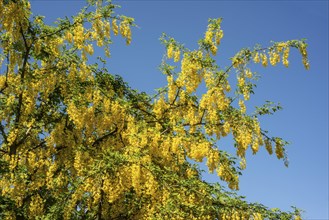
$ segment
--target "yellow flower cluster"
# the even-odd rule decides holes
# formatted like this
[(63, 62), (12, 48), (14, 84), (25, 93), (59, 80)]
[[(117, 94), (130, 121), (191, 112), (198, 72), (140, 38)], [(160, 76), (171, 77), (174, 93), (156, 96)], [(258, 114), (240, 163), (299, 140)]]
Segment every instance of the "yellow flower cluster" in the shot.
[[(248, 147), (252, 142), (252, 134), (248, 129), (244, 128), (243, 128), (239, 130), (239, 132), (235, 137), (238, 144), (237, 155), (240, 157), (244, 157), (245, 155), (245, 153)], [(243, 130), (244, 129), (246, 130)]]
[(232, 60), (232, 64), (234, 68), (238, 68), (239, 67), (244, 66), (246, 61), (240, 57), (238, 56), (240, 55), (237, 55), (233, 57)]
[(241, 159), (239, 165), (240, 163), (240, 167), (242, 170), (246, 169), (246, 158), (244, 157)]
[(243, 75), (240, 75), (238, 78), (238, 85), (239, 87), (243, 87), (245, 84), (245, 79)]
[[(221, 88), (215, 87), (207, 91), (207, 93), (203, 95), (201, 99), (200, 104), (201, 109), (206, 109), (208, 110), (208, 114), (213, 115), (215, 115), (215, 109), (224, 110), (229, 106), (229, 101), (226, 96), (223, 89)], [(210, 121), (212, 121), (211, 118)]]
[(174, 100), (176, 96), (177, 92), (177, 86), (175, 85), (174, 78), (171, 74), (170, 76), (167, 76), (168, 88), (168, 99), (169, 103), (172, 103)]
[(215, 39), (216, 44), (219, 45), (220, 45), (220, 42), (224, 35), (223, 30), (218, 30), (220, 31), (216, 32)]
[(186, 172), (188, 177), (191, 178), (197, 176), (197, 171), (193, 169), (189, 168), (186, 170)]
[(178, 62), (180, 59), (180, 50), (179, 49), (175, 51), (174, 54), (174, 62)]
[(252, 73), (250, 69), (246, 69), (245, 72), (246, 77), (248, 78), (252, 78)]
[(103, 23), (104, 27), (104, 32), (105, 38), (106, 36), (109, 40), (110, 38), (110, 34), (111, 26), (109, 21), (106, 21)]
[(256, 154), (258, 152), (260, 143), (261, 141), (258, 140), (260, 139), (254, 139), (252, 143), (251, 148), (253, 152), (253, 154)]
[(16, 139), (19, 132), (19, 131), (18, 129), (15, 129), (11, 130), (11, 131), (7, 137), (7, 143), (9, 146), (13, 144)]
[(81, 117), (80, 117), (82, 113), (82, 112), (77, 109), (75, 104), (73, 103), (69, 103), (67, 109), (68, 115), (69, 113), (70, 118), (74, 123), (77, 127), (78, 129), (82, 129), (83, 127), (83, 122)]
[(146, 194), (154, 198), (156, 195), (156, 193), (158, 189), (158, 183), (155, 177), (149, 172), (148, 171), (145, 175), (145, 181), (144, 186), (145, 190), (144, 190)]
[(209, 44), (210, 46), (210, 50), (213, 55), (216, 55), (218, 49), (216, 45), (213, 41), (213, 38), (214, 34), (212, 29), (210, 28), (209, 27), (205, 34), (205, 42)]
[(116, 19), (112, 19), (112, 28), (114, 35), (118, 35), (119, 31), (119, 28), (116, 21), (118, 21)]
[(92, 44), (89, 44), (84, 46), (84, 51), (90, 55), (93, 55), (94, 51), (93, 46)]
[[(95, 18), (92, 24), (92, 35), (93, 39), (97, 41), (97, 46), (101, 47), (102, 45), (103, 47), (103, 41), (105, 34), (105, 23), (102, 21), (101, 16), (101, 15), (97, 13), (95, 14)], [(109, 36), (109, 32), (111, 30), (106, 31), (108, 38)], [(109, 25), (107, 28), (109, 29)]]
[(285, 48), (285, 49), (283, 53), (282, 61), (285, 67), (288, 67), (289, 65), (289, 61), (288, 60), (290, 48), (289, 47)]
[(223, 125), (223, 136), (225, 136), (230, 133), (231, 129), (231, 126), (229, 122), (227, 121), (225, 121)]
[(191, 143), (190, 150), (188, 153), (188, 156), (192, 159), (198, 162), (202, 162), (202, 161), (207, 155), (211, 148), (211, 146), (209, 142), (207, 141), (203, 141), (198, 143), (192, 144)]
[(131, 171), (131, 175), (130, 173), (132, 183), (132, 187), (133, 186), (135, 191), (139, 194), (141, 193), (140, 184), (141, 172), (141, 168), (139, 164), (134, 164), (130, 167)]
[(216, 19), (218, 20), (214, 21), (216, 23), (210, 23), (207, 28), (207, 30), (205, 33), (205, 38), (204, 36), (205, 43), (207, 43), (209, 45), (211, 53), (214, 55), (216, 55), (218, 48), (217, 46), (220, 45), (221, 39), (222, 39), (224, 35), (223, 30), (220, 29), (221, 19)]
[(198, 113), (198, 111), (196, 111), (193, 107), (189, 107), (191, 108), (188, 108), (186, 116), (184, 117), (187, 122), (188, 122), (190, 126), (190, 131), (188, 132), (192, 133), (195, 133), (196, 129), (196, 124), (200, 122), (200, 117)]
[(239, 188), (239, 183), (238, 176), (234, 174), (229, 165), (225, 163), (220, 163), (219, 168), (217, 168), (217, 174), (220, 178), (222, 180), (228, 183), (229, 188), (234, 190), (238, 190)]
[(181, 52), (179, 48), (172, 43), (170, 43), (167, 47), (167, 56), (169, 59), (174, 58), (174, 62), (178, 62), (180, 60), (180, 56)]
[(163, 112), (164, 112), (167, 106), (167, 104), (163, 96), (162, 96), (154, 103), (153, 110), (153, 111), (157, 117), (161, 117)]
[(243, 96), (245, 100), (249, 100), (250, 96), (250, 92), (248, 87), (246, 85), (246, 77), (249, 78), (253, 77), (252, 76), (252, 71), (251, 73), (250, 69), (245, 69), (244, 71), (237, 76), (238, 84), (239, 89), (242, 91)]
[(173, 44), (169, 44), (167, 48), (167, 57), (170, 58), (168, 59), (173, 58), (174, 54), (174, 45)]
[(108, 202), (111, 203), (115, 202), (119, 197), (121, 194), (123, 190), (123, 186), (121, 182), (121, 185), (120, 182), (117, 177), (113, 178), (113, 176), (107, 175), (104, 178), (102, 189), (104, 192), (106, 196)]
[(186, 88), (186, 92), (189, 94), (196, 91), (197, 88), (201, 82), (202, 78), (201, 72), (200, 71), (202, 70), (202, 66), (200, 62), (203, 56), (201, 51), (196, 51), (192, 52), (184, 53), (183, 58), (181, 62), (181, 72), (178, 77), (176, 83), (177, 81), (178, 86), (182, 87), (185, 86)]
[(265, 147), (268, 152), (270, 155), (273, 154), (273, 149), (271, 143), (272, 142), (268, 139), (266, 139), (265, 142)]
[(128, 20), (123, 20), (120, 24), (119, 30), (120, 28), (120, 33), (122, 36), (122, 37), (126, 38), (126, 43), (128, 46), (131, 42), (131, 31), (130, 26)]
[(269, 57), (270, 63), (273, 67), (274, 66), (278, 63), (280, 62), (280, 53), (279, 55), (278, 51), (274, 51), (276, 50), (272, 51), (269, 53)]
[(254, 55), (253, 60), (255, 63), (259, 63), (260, 61), (260, 56), (258, 52), (257, 51)]
[(212, 71), (210, 71), (206, 69), (202, 72), (202, 73), (204, 81), (206, 85), (206, 86), (208, 89), (214, 87), (216, 84), (216, 78)]
[(256, 220), (263, 220), (263, 218), (261, 214), (259, 213), (254, 213), (253, 215), (253, 219)]
[(266, 54), (260, 54), (260, 58), (263, 66), (266, 67), (268, 64), (268, 59)]
[(239, 100), (239, 105), (240, 109), (243, 114), (246, 113), (246, 108), (245, 104), (243, 100)]
[[(85, 36), (84, 35), (85, 31), (83, 25), (80, 23), (79, 23), (74, 27), (73, 32), (73, 40), (74, 44), (78, 49), (82, 49), (84, 45)], [(68, 36), (66, 36), (68, 41), (70, 41), (70, 37)], [(67, 35), (69, 35), (68, 33)]]
[(284, 150), (282, 142), (280, 139), (276, 138), (275, 141), (275, 152), (278, 159), (280, 159), (284, 157)]
[(35, 194), (37, 195), (32, 196), (29, 208), (29, 212), (30, 216), (39, 217), (41, 214), (42, 216), (43, 210), (43, 205), (44, 203), (42, 199), (39, 195), (40, 194)]
[(310, 66), (309, 64), (307, 51), (306, 49), (307, 45), (305, 43), (303, 44), (299, 47), (300, 52), (302, 56), (302, 61), (304, 65), (305, 69), (307, 69), (308, 70)]

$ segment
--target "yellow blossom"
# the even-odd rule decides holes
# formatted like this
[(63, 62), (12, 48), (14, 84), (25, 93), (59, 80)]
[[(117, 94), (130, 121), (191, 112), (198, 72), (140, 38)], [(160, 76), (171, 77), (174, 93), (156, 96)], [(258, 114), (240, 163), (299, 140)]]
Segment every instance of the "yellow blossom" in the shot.
[(260, 57), (258, 52), (256, 52), (253, 58), (253, 60), (255, 63), (259, 63), (260, 61)]
[(261, 62), (262, 60), (262, 64), (265, 68), (268, 64), (268, 62), (266, 54), (260, 54)]
[(174, 53), (174, 62), (178, 62), (180, 59), (180, 50), (176, 50)]
[(114, 35), (118, 35), (119, 30), (118, 26), (116, 22), (116, 19), (112, 19), (112, 30), (114, 34)]
[(284, 50), (283, 54), (282, 61), (284, 65), (284, 66), (288, 67), (289, 63), (288, 59), (289, 55), (290, 48), (288, 47)]
[(171, 44), (170, 43), (167, 49), (167, 57), (169, 58), (173, 58), (174, 54), (174, 46)]

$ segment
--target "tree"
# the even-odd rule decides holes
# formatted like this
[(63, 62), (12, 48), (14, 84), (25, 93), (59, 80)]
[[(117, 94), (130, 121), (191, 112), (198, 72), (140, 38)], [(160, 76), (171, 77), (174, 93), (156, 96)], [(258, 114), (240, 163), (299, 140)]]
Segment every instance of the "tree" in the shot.
[[(198, 50), (189, 50), (169, 36), (163, 35), (161, 40), (168, 51), (160, 68), (167, 77), (167, 85), (153, 96), (131, 89), (120, 76), (111, 75), (105, 67), (106, 61), (100, 57), (92, 63), (93, 48), (97, 46), (103, 48), (106, 56), (110, 57), (111, 34), (120, 35), (125, 38), (128, 45), (131, 41), (131, 27), (135, 25), (133, 18), (116, 15), (114, 11), (116, 6), (109, 2), (88, 0), (87, 5), (76, 16), (57, 20), (57, 26), (45, 25), (42, 16), (32, 16), (29, 2), (25, 0), (0, 0), (0, 34), (1, 38), (0, 61), (1, 70), (0, 81), (0, 183), (1, 187), (0, 202), (0, 217), (6, 219), (255, 219), (300, 219), (299, 209), (288, 212), (268, 208), (260, 204), (249, 203), (232, 191), (219, 184), (212, 184), (202, 181), (198, 163), (205, 160), (210, 172), (215, 172), (233, 190), (238, 190), (239, 177), (246, 164), (245, 154), (249, 147), (255, 155), (260, 146), (264, 146), (271, 155), (274, 150), (278, 159), (286, 161), (285, 146), (287, 142), (278, 137), (271, 137), (260, 127), (259, 116), (277, 111), (281, 107), (269, 102), (260, 107), (252, 114), (248, 114), (244, 103), (254, 91), (256, 76), (250, 69), (250, 62), (275, 65), (281, 61), (287, 68), (290, 47), (300, 51), (305, 69), (309, 68), (305, 40), (295, 40), (274, 43), (266, 49), (258, 46), (252, 49), (243, 49), (233, 57), (231, 66), (221, 70), (216, 64), (214, 57), (223, 35), (220, 19), (210, 19), (204, 38), (200, 39)], [(217, 143), (228, 134), (232, 135), (236, 152), (236, 157), (218, 148)], [(238, 81), (234, 93), (230, 91), (232, 86), (228, 77), (233, 71), (237, 72)], [(204, 81), (206, 91), (201, 96), (196, 91)]]

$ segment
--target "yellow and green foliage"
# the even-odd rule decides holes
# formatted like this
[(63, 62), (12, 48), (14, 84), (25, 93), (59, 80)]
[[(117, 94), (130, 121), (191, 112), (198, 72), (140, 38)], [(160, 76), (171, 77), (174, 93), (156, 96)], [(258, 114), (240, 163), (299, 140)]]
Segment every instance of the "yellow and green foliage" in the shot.
[[(224, 34), (221, 28), (221, 19), (210, 19), (203, 39), (199, 40), (199, 48), (191, 51), (164, 34), (162, 41), (167, 50), (161, 69), (167, 77), (167, 85), (153, 97), (133, 90), (118, 76), (111, 75), (106, 68), (99, 68), (100, 61), (90, 62), (95, 47), (103, 47), (105, 56), (110, 57), (111, 34), (123, 36), (127, 44), (131, 43), (131, 29), (134, 25), (134, 19), (114, 14), (115, 6), (110, 2), (89, 0), (86, 7), (71, 19), (58, 20), (57, 26), (46, 25), (41, 16), (32, 17), (30, 3), (26, 0), (0, 0), (0, 180), (0, 219), (242, 219), (256, 220), (265, 219), (299, 219), (299, 211), (285, 212), (258, 204), (248, 203), (234, 193), (217, 184), (210, 184), (201, 180), (201, 172), (195, 162), (205, 162), (211, 172), (215, 172), (233, 190), (239, 190), (239, 174), (246, 166), (246, 151), (250, 148), (255, 155), (263, 145), (271, 155), (274, 151), (278, 159), (285, 158), (285, 141), (278, 137), (270, 137), (261, 128), (258, 117), (264, 114), (270, 114), (281, 107), (268, 103), (257, 109), (256, 113), (248, 114), (245, 103), (253, 92), (255, 77), (250, 67), (250, 63), (260, 63), (264, 66), (282, 63), (288, 68), (290, 48), (296, 48), (300, 51), (305, 69), (309, 68), (305, 42), (296, 40), (275, 43), (265, 48), (243, 49), (232, 58), (231, 66), (221, 70), (216, 64), (214, 56)], [(236, 158), (217, 147), (217, 142), (229, 134), (233, 138), (236, 151)], [(237, 72), (237, 85), (231, 85), (228, 75)], [(206, 91), (200, 95), (197, 90), (203, 82)], [(236, 94), (231, 93), (231, 88), (236, 88)], [(240, 161), (240, 166), (234, 164)]]

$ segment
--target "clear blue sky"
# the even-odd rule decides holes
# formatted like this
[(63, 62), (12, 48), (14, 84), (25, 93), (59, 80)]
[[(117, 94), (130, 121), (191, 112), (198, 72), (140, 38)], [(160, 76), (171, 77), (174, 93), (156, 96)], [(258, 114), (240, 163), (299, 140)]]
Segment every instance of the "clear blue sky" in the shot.
[[(133, 88), (150, 93), (165, 84), (165, 78), (157, 69), (165, 50), (158, 40), (163, 31), (191, 48), (197, 47), (197, 40), (203, 36), (208, 18), (224, 17), (223, 23), (224, 37), (217, 56), (218, 64), (222, 67), (229, 65), (229, 60), (238, 50), (244, 47), (253, 47), (257, 42), (264, 46), (269, 45), (270, 41), (279, 41), (306, 38), (309, 45), (309, 56), (311, 67), (309, 71), (304, 70), (300, 56), (297, 51), (292, 51), (289, 69), (281, 66), (265, 68), (256, 67), (253, 71), (258, 71), (262, 76), (256, 90), (256, 95), (252, 96), (249, 106), (258, 105), (267, 100), (281, 103), (284, 109), (272, 117), (264, 117), (262, 121), (263, 128), (270, 130), (273, 136), (280, 136), (291, 142), (288, 148), (290, 167), (285, 169), (283, 162), (267, 155), (263, 149), (255, 156), (248, 155), (247, 168), (241, 178), (240, 190), (239, 194), (245, 195), (250, 202), (260, 202), (270, 207), (277, 207), (287, 211), (293, 205), (305, 210), (304, 218), (309, 219), (329, 219), (328, 211), (328, 56), (328, 1), (137, 1), (114, 1), (123, 7), (116, 12), (134, 17), (139, 28), (133, 29), (133, 36), (132, 45), (127, 47), (120, 38), (116, 38), (112, 47), (112, 57), (109, 61), (108, 67), (111, 73), (120, 74)], [(83, 5), (85, 1), (32, 1), (32, 10), (37, 14), (45, 15), (50, 22), (57, 18), (66, 15), (71, 15)], [(219, 181), (214, 175), (205, 175), (204, 178), (209, 181)], [(219, 146), (226, 148), (227, 142), (219, 142)]]

